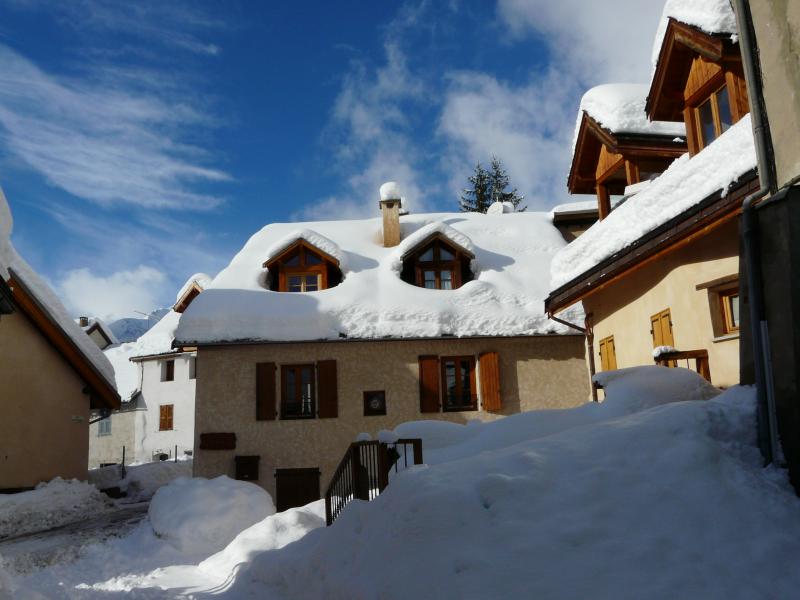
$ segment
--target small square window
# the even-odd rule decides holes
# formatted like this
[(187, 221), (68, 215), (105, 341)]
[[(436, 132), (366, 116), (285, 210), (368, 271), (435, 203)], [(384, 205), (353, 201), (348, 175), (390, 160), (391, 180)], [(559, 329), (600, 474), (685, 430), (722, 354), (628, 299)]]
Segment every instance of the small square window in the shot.
[(738, 332), (740, 327), (739, 296), (738, 290), (733, 290), (720, 293), (720, 299), (722, 306), (723, 322), (724, 332), (727, 334)]
[(162, 362), (161, 377), (161, 382), (174, 381), (174, 360), (167, 360)]
[(364, 407), (364, 416), (375, 416), (386, 415), (386, 397), (384, 389), (377, 391), (366, 391), (363, 393)]
[(192, 356), (190, 357), (189, 358), (189, 379), (196, 379), (196, 356)]
[(112, 434), (112, 428), (111, 417), (110, 416), (98, 422), (98, 436), (107, 436)]

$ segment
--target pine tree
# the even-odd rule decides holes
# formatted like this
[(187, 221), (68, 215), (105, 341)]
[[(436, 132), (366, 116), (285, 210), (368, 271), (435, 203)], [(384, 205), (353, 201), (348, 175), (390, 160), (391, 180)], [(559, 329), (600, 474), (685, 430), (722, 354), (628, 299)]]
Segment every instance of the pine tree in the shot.
[(492, 156), (490, 167), (488, 174), (491, 193), (491, 202), (511, 202), (516, 212), (521, 212), (526, 210), (527, 206), (520, 207), (521, 202), (524, 200), (524, 196), (518, 193), (517, 187), (507, 193), (506, 189), (509, 185), (509, 178), (506, 171), (503, 167), (501, 162), (496, 156)]
[(467, 177), (471, 187), (464, 189), (460, 199), (460, 208), (462, 212), (480, 212), (485, 213), (492, 202), (492, 197), (490, 183), (489, 174), (479, 162), (475, 168), (473, 175)]

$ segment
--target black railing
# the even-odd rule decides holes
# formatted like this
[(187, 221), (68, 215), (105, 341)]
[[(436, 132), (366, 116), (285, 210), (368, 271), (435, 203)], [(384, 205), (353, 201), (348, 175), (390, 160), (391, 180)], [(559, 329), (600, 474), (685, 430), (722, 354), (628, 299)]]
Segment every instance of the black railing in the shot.
[(384, 443), (377, 441), (369, 441), (355, 442), (350, 445), (332, 477), (325, 495), (327, 525), (331, 525), (348, 503), (355, 499), (370, 501), (378, 496), (388, 485), (390, 471), (398, 472), (414, 464), (422, 464), (422, 439), (400, 439), (393, 443)]

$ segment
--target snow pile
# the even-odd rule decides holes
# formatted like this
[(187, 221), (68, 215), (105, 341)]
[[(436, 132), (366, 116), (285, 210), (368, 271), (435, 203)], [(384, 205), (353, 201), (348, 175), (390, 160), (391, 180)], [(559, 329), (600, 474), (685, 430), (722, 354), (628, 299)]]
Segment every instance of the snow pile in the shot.
[(134, 464), (125, 467), (125, 478), (120, 478), (122, 471), (119, 465), (108, 466), (90, 470), (88, 477), (89, 482), (102, 490), (118, 486), (126, 495), (124, 501), (128, 503), (145, 501), (151, 498), (159, 488), (180, 477), (191, 477), (193, 463), (192, 459), (181, 459), (176, 462), (172, 460), (138, 464)]
[(506, 214), (515, 212), (515, 208), (512, 202), (504, 201), (506, 202), (496, 201), (491, 204), (488, 208), (485, 214), (494, 215)]
[(394, 181), (389, 181), (381, 185), (379, 191), (381, 201), (394, 200), (401, 199), (402, 195), (400, 187), (398, 183)]
[(602, 261), (635, 242), (642, 236), (694, 206), (715, 192), (727, 193), (729, 186), (757, 166), (750, 119), (748, 114), (690, 160), (688, 153), (675, 160), (670, 167), (649, 185), (610, 213), (607, 218), (595, 224), (555, 256), (551, 265), (551, 289), (556, 289), (578, 277)]
[(82, 520), (111, 509), (114, 503), (92, 485), (76, 480), (66, 480), (55, 478), (49, 482), (40, 484), (33, 490), (16, 494), (0, 495), (0, 539), (49, 529)]
[(588, 200), (562, 204), (555, 206), (550, 210), (553, 215), (558, 214), (563, 215), (575, 213), (579, 213), (593, 210), (598, 211), (598, 205), (597, 200)]
[(615, 134), (640, 134), (668, 136), (672, 138), (685, 136), (685, 126), (683, 122), (649, 121), (645, 111), (645, 105), (649, 89), (648, 84), (630, 84), (616, 83), (596, 86), (587, 91), (581, 99), (580, 108), (575, 134), (575, 140), (578, 134), (583, 111), (603, 127)]
[(729, 34), (734, 41), (736, 40), (737, 28), (735, 15), (729, 0), (667, 0), (663, 10), (661, 20), (658, 27), (652, 51), (652, 65), (655, 70), (670, 17), (678, 21), (697, 28), (709, 34)]
[[(513, 446), (463, 454), (451, 461), (404, 471), (375, 502), (351, 504), (330, 529), (312, 533), (281, 551), (260, 554), (240, 570), (228, 596), (245, 597), (247, 593), (286, 598), (644, 598), (653, 599), (696, 598), (714, 599), (787, 598), (796, 595), (800, 572), (789, 558), (800, 550), (800, 503), (782, 473), (763, 469), (755, 441), (755, 403), (752, 389), (736, 387), (709, 401), (683, 401), (684, 377), (680, 370), (664, 370), (678, 379), (670, 402), (617, 418), (531, 437)], [(651, 406), (647, 398), (620, 398), (639, 386), (626, 388), (619, 374), (608, 381), (609, 404)], [(663, 400), (669, 391), (667, 377), (659, 385)]]
[(245, 529), (274, 513), (275, 509), (270, 495), (257, 485), (221, 476), (213, 479), (180, 477), (158, 490), (151, 500), (148, 515), (154, 532), (183, 553), (192, 555), (209, 553), (221, 550)]
[(189, 278), (180, 289), (176, 297), (176, 303), (181, 300), (185, 293), (191, 288), (193, 284), (197, 284), (203, 290), (212, 281), (212, 277), (204, 273), (196, 273)]
[(346, 271), (345, 257), (338, 245), (327, 237), (309, 229), (300, 229), (290, 233), (266, 249), (262, 263), (265, 263), (278, 256), (287, 248), (299, 240), (304, 240), (324, 253), (333, 258), (337, 261), (342, 272)]
[[(525, 212), (499, 215), (470, 213), (416, 214), (401, 217), (402, 244), (394, 248), (384, 248), (380, 242), (381, 219), (301, 223), (300, 228), (312, 231), (336, 244), (345, 268), (343, 281), (336, 287), (312, 293), (282, 293), (266, 290), (264, 261), (289, 239), (296, 237), (299, 224), (270, 224), (255, 234), (181, 317), (175, 339), (187, 345), (225, 341), (287, 341), (354, 338), (467, 336), (472, 335), (526, 335), (568, 332), (566, 328), (547, 319), (542, 308), (549, 281), (549, 265), (553, 255), (567, 244), (552, 223), (550, 213)], [(398, 276), (399, 257), (416, 242), (437, 231), (475, 254), (475, 279), (456, 290), (430, 290), (406, 283)]]
[(667, 354), (679, 351), (671, 346), (663, 345), (657, 347), (652, 351), (652, 355), (654, 359), (658, 358), (663, 354)]

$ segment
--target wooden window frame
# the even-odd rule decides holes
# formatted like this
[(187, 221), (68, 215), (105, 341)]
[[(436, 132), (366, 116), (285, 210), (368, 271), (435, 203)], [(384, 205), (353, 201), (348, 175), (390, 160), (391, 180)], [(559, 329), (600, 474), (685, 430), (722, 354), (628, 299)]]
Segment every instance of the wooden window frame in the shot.
[[(288, 279), (289, 275), (318, 275), (318, 291), (328, 289), (329, 284), (328, 273), (330, 267), (338, 268), (338, 261), (334, 261), (326, 254), (303, 240), (300, 240), (287, 248), (276, 258), (265, 262), (262, 266), (267, 268), (272, 272), (278, 274), (278, 292), (289, 292)], [(299, 258), (297, 265), (288, 265), (287, 260), (297, 251)], [(315, 264), (309, 264), (306, 257), (309, 253), (313, 255), (320, 261)], [(312, 292), (299, 292), (303, 293), (314, 293)]]
[[(174, 404), (161, 404), (159, 407), (159, 431), (174, 431)], [(169, 409), (169, 413), (168, 418), (165, 414), (167, 408)], [(165, 425), (166, 422), (169, 425)]]
[(740, 327), (734, 324), (730, 302), (730, 298), (739, 297), (739, 291), (738, 287), (717, 291), (721, 321), (723, 335), (739, 334)]
[(175, 369), (175, 359), (167, 359), (162, 362), (161, 378), (161, 382), (170, 382), (174, 381)]
[[(296, 293), (309, 293), (325, 289), (323, 282), (323, 273), (315, 271), (296, 271), (287, 269), (284, 275), (286, 289), (280, 290), (281, 291)], [(292, 277), (299, 277), (303, 278), (301, 282), (301, 289), (299, 292), (293, 291), (289, 289), (289, 279)], [(306, 283), (305, 278), (311, 276), (317, 276), (317, 290), (306, 290)]]
[[(462, 284), (461, 271), (461, 252), (456, 248), (445, 242), (440, 238), (436, 238), (423, 246), (422, 248), (414, 253), (415, 273), (416, 286), (428, 289), (442, 290), (441, 283), (441, 273), (444, 271), (451, 271), (451, 283), (452, 287), (447, 291), (458, 289)], [(425, 271), (435, 271), (435, 288), (425, 288), (425, 284), (424, 275)], [(451, 260), (441, 260), (441, 248), (443, 246), (455, 257)], [(419, 258), (427, 251), (433, 249), (433, 261), (423, 261)]]
[[(476, 361), (474, 356), (470, 355), (465, 355), (461, 356), (446, 356), (440, 357), (440, 370), (441, 400), (442, 412), (453, 412), (476, 411), (478, 408), (477, 388), (476, 381)], [(460, 371), (459, 364), (462, 361), (469, 361), (470, 393), (470, 404), (448, 407), (448, 396), (446, 370), (446, 366), (448, 362), (453, 362), (457, 365), (457, 370)], [(456, 374), (456, 386), (457, 394), (463, 396), (463, 390), (460, 389), (462, 380), (459, 373)]]
[[(280, 416), (281, 420), (292, 420), (313, 419), (317, 417), (317, 404), (316, 365), (312, 363), (281, 365), (281, 383), (280, 406)], [(291, 414), (286, 411), (287, 404), (285, 396), (286, 396), (287, 374), (290, 371), (295, 371), (296, 382), (300, 382), (303, 377), (299, 377), (303, 369), (310, 369), (311, 375), (311, 409), (310, 414)], [(295, 404), (300, 405), (302, 397), (302, 390), (300, 385), (298, 385), (295, 392)]]

